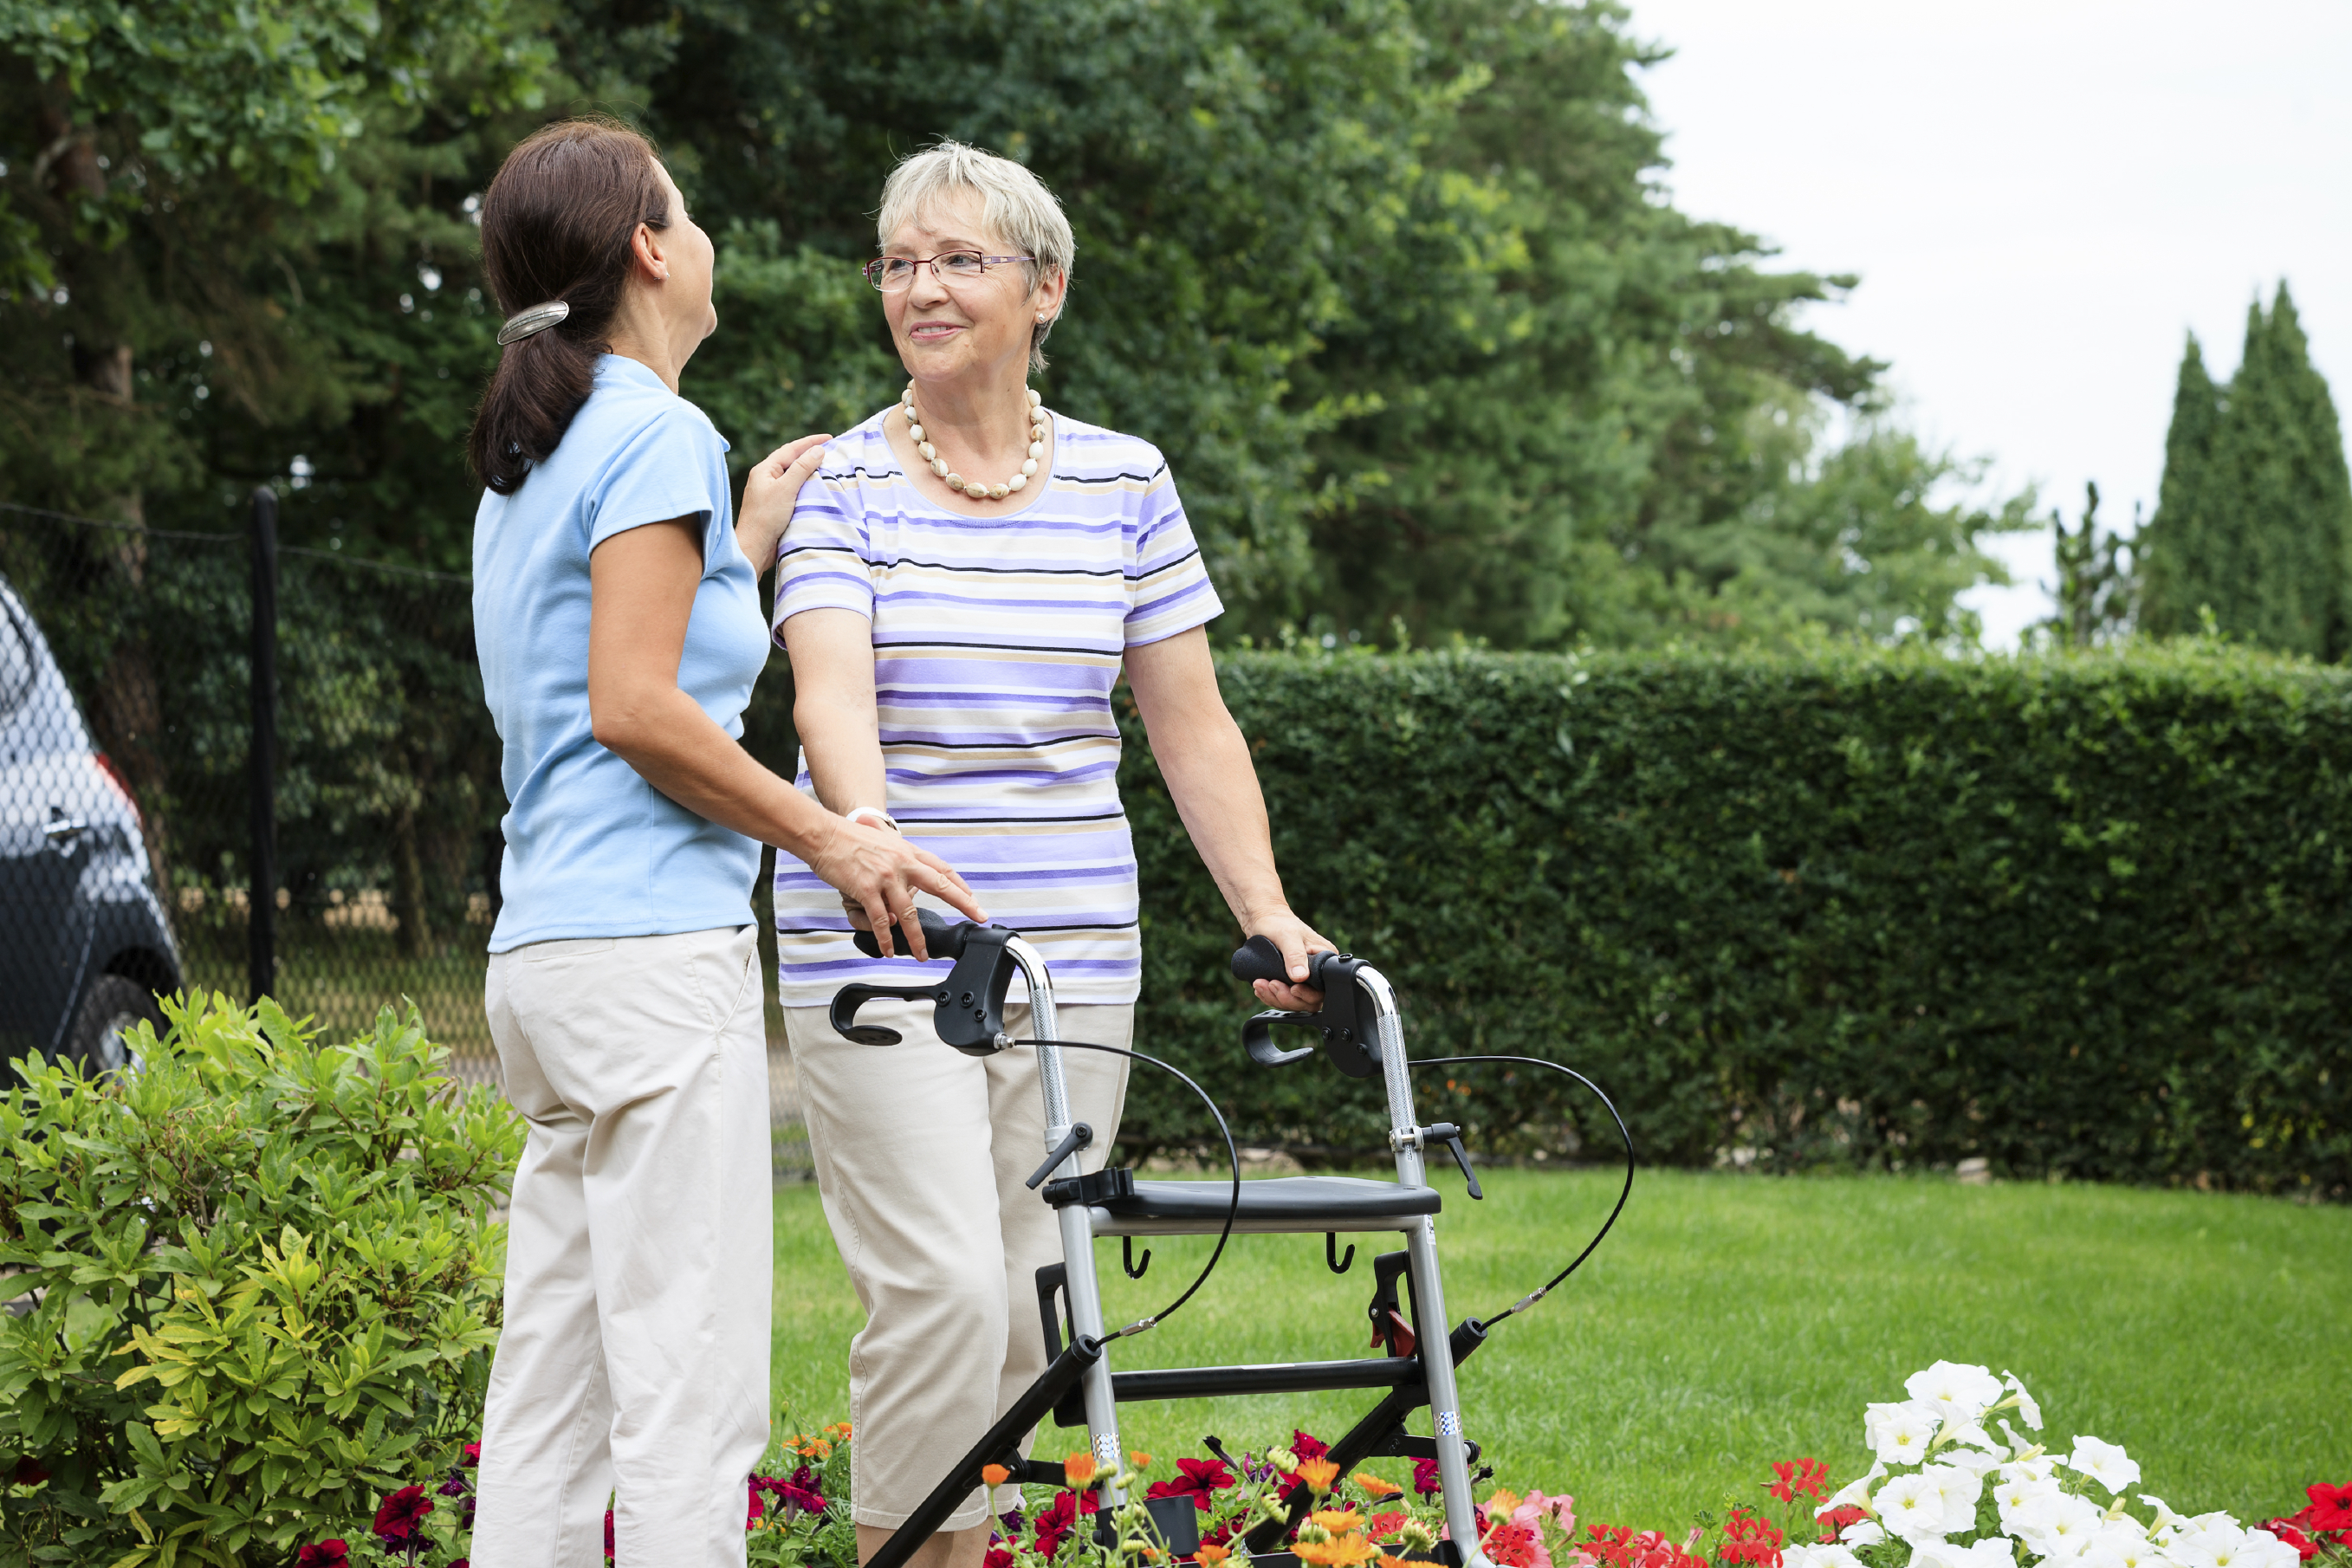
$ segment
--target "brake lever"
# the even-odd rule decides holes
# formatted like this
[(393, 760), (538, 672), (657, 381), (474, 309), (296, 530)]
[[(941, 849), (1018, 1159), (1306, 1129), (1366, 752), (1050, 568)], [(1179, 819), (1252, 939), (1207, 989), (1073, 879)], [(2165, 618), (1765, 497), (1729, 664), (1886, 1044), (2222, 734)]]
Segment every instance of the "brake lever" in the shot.
[(1466, 1150), (1460, 1129), (1454, 1124), (1440, 1122), (1423, 1128), (1423, 1143), (1438, 1142), (1446, 1147), (1465, 1177), (1470, 1198), (1482, 1201), (1483, 1194), (1467, 1158)]
[(1253, 1060), (1265, 1067), (1278, 1067), (1312, 1055), (1316, 1047), (1312, 1044), (1291, 1050), (1284, 1050), (1274, 1044), (1270, 1031), (1275, 1024), (1286, 1024), (1314, 1030), (1319, 1042), (1321, 1036), (1320, 1015), (1307, 1015), (1282, 1009), (1268, 1009), (1254, 1016), (1245, 1022), (1243, 1036), (1244, 1048)]

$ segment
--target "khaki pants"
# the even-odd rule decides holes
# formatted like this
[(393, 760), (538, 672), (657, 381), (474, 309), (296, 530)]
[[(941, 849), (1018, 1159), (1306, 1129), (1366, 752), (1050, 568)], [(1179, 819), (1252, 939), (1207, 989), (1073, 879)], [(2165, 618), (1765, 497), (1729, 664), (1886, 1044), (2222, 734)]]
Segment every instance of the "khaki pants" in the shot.
[(509, 1099), (530, 1123), (511, 1200), (503, 1331), (488, 1384), (472, 1560), (478, 1568), (602, 1568), (606, 1497), (615, 1489), (615, 1560), (673, 1568), (739, 1568), (745, 1561), (746, 1479), (767, 1446), (772, 1219), (764, 1023), (753, 927), (661, 936), (538, 942), (491, 957), (485, 998)]
[[(1022, 1046), (984, 1058), (968, 1058), (939, 1042), (929, 1004), (876, 1000), (863, 1006), (857, 1019), (897, 1028), (903, 1042), (887, 1048), (852, 1044), (833, 1032), (824, 1008), (786, 1008), (786, 1024), (825, 1215), (868, 1321), (851, 1345), (852, 1504), (856, 1523), (888, 1528), (903, 1523), (948, 1469), (1044, 1370), (1045, 1360), (1034, 1274), (1062, 1258), (1054, 1211), (1023, 1184), (1048, 1152), (1034, 1048)], [(1087, 1171), (1100, 1169), (1115, 1140), (1129, 1066), (1127, 1058), (1072, 1049), (1064, 1054), (1073, 1120), (1089, 1122), (1096, 1136), (1080, 1161)], [(1134, 1016), (1131, 1005), (1066, 1005), (1056, 1009), (1060, 1037), (1128, 1048)], [(966, 1529), (987, 1518), (987, 1498), (977, 1489), (943, 1528)], [(1029, 1008), (1008, 1006), (1006, 1026), (1017, 1039), (1029, 1036)]]

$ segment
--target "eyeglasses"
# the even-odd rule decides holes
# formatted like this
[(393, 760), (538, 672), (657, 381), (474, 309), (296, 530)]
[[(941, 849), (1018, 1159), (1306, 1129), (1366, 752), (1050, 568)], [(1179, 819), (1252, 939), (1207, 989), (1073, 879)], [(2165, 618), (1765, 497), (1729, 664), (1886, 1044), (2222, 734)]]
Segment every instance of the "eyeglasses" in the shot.
[(974, 281), (983, 277), (990, 268), (1012, 263), (1034, 261), (1030, 256), (984, 256), (971, 251), (958, 251), (925, 258), (881, 258), (864, 265), (862, 271), (876, 289), (885, 292), (902, 291), (912, 285), (918, 268), (930, 265), (935, 279), (950, 284)]

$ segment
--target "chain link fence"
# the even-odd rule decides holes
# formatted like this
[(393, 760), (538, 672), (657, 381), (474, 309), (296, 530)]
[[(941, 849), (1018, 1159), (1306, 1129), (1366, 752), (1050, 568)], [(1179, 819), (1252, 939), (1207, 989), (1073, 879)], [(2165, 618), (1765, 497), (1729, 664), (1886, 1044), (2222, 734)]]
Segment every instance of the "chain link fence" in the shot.
[[(499, 1069), (481, 1006), (487, 941), (499, 907), (500, 754), (474, 658), (469, 579), (276, 544), (276, 498), (259, 490), (246, 533), (141, 528), (0, 504), (0, 1048), (78, 1055), (95, 1068), (121, 1065), (121, 1033), (142, 1016), (161, 1022), (153, 994), (185, 987), (248, 997), (268, 991), (290, 1013), (346, 1035), (370, 1027), (380, 1006), (412, 999), (465, 1077), (495, 1083)], [(772, 1108), (779, 1176), (806, 1173), (806, 1146), (772, 994), (769, 1005)], [(771, 946), (764, 874), (754, 911)], [(770, 731), (788, 701), (763, 701)]]

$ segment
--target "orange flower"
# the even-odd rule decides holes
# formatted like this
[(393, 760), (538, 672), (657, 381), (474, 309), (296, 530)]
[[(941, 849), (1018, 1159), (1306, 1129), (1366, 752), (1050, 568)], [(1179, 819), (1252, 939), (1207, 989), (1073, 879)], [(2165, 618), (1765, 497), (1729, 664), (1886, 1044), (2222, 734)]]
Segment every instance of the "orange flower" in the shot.
[(1409, 1564), (1405, 1559), (1383, 1552), (1379, 1559), (1379, 1568), (1416, 1568), (1416, 1565)]
[(1082, 1451), (1070, 1454), (1064, 1462), (1065, 1474), (1067, 1484), (1072, 1487), (1082, 1487), (1094, 1480), (1098, 1469), (1097, 1462), (1090, 1454)]
[(843, 1421), (824, 1428), (826, 1433), (845, 1440), (852, 1436), (852, 1427), (850, 1422)]
[(990, 1487), (1001, 1486), (1010, 1479), (1011, 1471), (1005, 1467), (994, 1464), (983, 1466), (982, 1476), (983, 1482)]
[(1148, 1468), (1153, 1462), (1153, 1457), (1148, 1453), (1133, 1450), (1129, 1456), (1131, 1466), (1138, 1470)]
[(1496, 1521), (1507, 1521), (1520, 1505), (1522, 1499), (1506, 1489), (1498, 1489), (1490, 1498), (1485, 1506), (1489, 1519)]
[(1213, 1565), (1223, 1561), (1231, 1555), (1231, 1549), (1223, 1545), (1215, 1543), (1203, 1543), (1195, 1553), (1195, 1560), (1201, 1563)]
[(1350, 1478), (1351, 1481), (1361, 1489), (1374, 1498), (1384, 1498), (1402, 1494), (1403, 1488), (1369, 1472), (1359, 1472)]
[(1316, 1524), (1335, 1535), (1359, 1530), (1362, 1523), (1361, 1517), (1353, 1509), (1342, 1510), (1326, 1510), (1314, 1512), (1311, 1517)]
[(1354, 1568), (1358, 1564), (1368, 1563), (1382, 1555), (1378, 1548), (1360, 1535), (1347, 1534), (1321, 1542), (1297, 1542), (1292, 1550), (1302, 1562), (1315, 1564), (1317, 1568)]
[(1328, 1493), (1338, 1476), (1338, 1467), (1326, 1458), (1300, 1460), (1296, 1471), (1297, 1476), (1302, 1480), (1318, 1495)]

